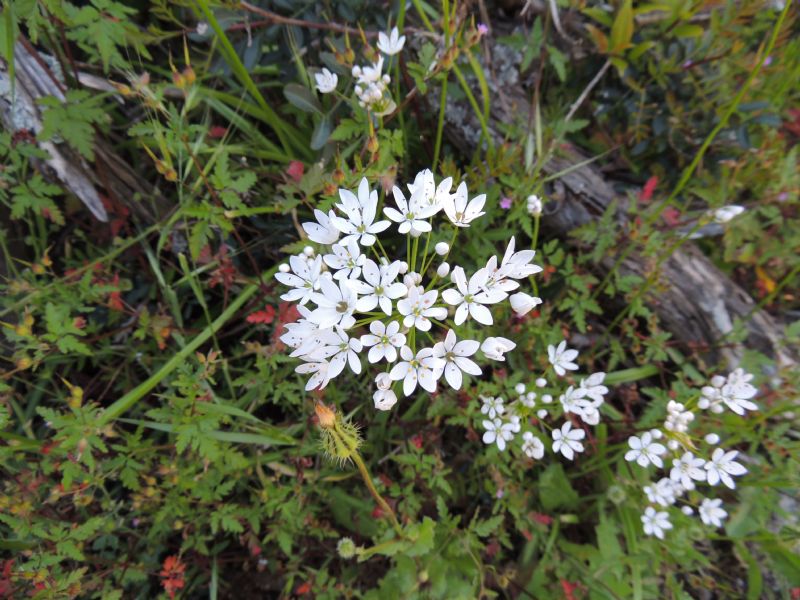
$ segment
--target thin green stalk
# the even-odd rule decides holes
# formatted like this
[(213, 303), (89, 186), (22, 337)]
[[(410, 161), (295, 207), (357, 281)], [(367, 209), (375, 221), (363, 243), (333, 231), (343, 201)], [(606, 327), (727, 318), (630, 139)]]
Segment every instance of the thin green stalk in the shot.
[(435, 142), (433, 159), (432, 163), (434, 172), (436, 170), (438, 163), (442, 140), (445, 117), (446, 105), (448, 86), (448, 75), (445, 71), (441, 91), (439, 113)]
[[(229, 321), (238, 311), (259, 289), (259, 285), (252, 284), (244, 288), (240, 294), (216, 320), (205, 328), (196, 337), (177, 353), (149, 378), (124, 395), (103, 411), (98, 420), (98, 425), (102, 426), (116, 419), (132, 407), (168, 376), (203, 344), (207, 341)], [(277, 265), (264, 274), (263, 279), (269, 279), (277, 269)]]
[(384, 512), (389, 518), (395, 531), (400, 538), (405, 537), (404, 533), (394, 511), (379, 493), (375, 487), (370, 474), (360, 454), (357, 451), (352, 454), (351, 458), (356, 465), (363, 480), (369, 491), (375, 500)]
[(412, 0), (412, 2), (420, 17), (420, 18), (427, 29), (432, 32), (435, 31), (423, 8), (421, 4), (420, 0)]
[(487, 121), (484, 116), (479, 106), (458, 65), (454, 64), (452, 70), (455, 74), (468, 100), (480, 123), (484, 139), (485, 139), (490, 150), (494, 151), (494, 144), (489, 132)]
[(466, 55), (476, 77), (480, 88), (483, 102), (483, 114), (484, 120), (488, 123), (490, 115), (490, 102), (491, 98), (487, 81), (482, 68), (480, 64), (474, 56), (469, 50), (466, 50)]

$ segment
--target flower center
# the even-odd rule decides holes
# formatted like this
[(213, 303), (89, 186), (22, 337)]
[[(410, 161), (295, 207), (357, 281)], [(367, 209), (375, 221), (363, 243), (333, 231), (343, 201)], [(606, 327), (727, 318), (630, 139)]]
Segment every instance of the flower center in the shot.
[(364, 233), (366, 230), (365, 224), (364, 226), (363, 224), (357, 227), (357, 231), (360, 233)]
[(345, 301), (341, 301), (337, 304), (336, 309), (338, 313), (343, 313), (347, 312), (349, 307), (347, 302)]
[(408, 212), (407, 215), (407, 219), (409, 220), (413, 220), (414, 218), (414, 213), (412, 212)]
[(384, 291), (384, 289), (383, 287), (379, 285), (380, 286), (376, 286), (374, 290), (375, 294), (379, 296), (383, 295)]

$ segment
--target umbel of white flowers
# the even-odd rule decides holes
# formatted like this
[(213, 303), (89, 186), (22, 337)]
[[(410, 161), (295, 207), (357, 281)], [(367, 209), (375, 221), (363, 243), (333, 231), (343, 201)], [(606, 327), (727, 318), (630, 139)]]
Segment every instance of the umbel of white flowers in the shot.
[[(377, 193), (363, 177), (356, 193), (340, 188), (339, 201), (327, 212), (314, 210), (316, 221), (302, 224), (309, 239), (323, 248), (317, 252), (310, 247), (281, 266), (275, 278), (290, 289), (280, 298), (298, 303), (301, 319), (287, 325), (281, 340), (293, 350), (290, 355), (303, 361), (295, 371), (310, 375), (305, 389), (323, 389), (329, 381), (347, 370), (360, 375), (363, 355), (377, 371), (373, 399), (377, 409), (388, 410), (398, 401), (392, 383), (408, 397), (419, 387), (434, 393), (442, 376), (453, 389), (461, 388), (464, 374), (480, 376), (479, 356), (498, 362), (517, 345), (505, 337), (465, 335), (460, 329), (467, 321), (475, 321), (470, 331), (486, 331), (494, 322), (491, 307), (507, 301), (518, 315), (524, 315), (542, 301), (519, 290), (522, 281), (542, 270), (533, 263), (534, 250), (518, 250), (512, 236), (502, 257), (490, 256), (484, 266), (469, 274), (462, 265), (453, 266), (449, 283), (443, 280), (450, 268), (443, 269), (456, 237), (484, 214), (485, 194), (469, 199), (466, 183), (460, 183), (454, 191), (452, 177), (436, 183), (432, 172), (424, 169), (405, 190), (394, 186), (391, 205), (380, 207)], [(435, 239), (449, 235), (450, 243)]]
[(687, 435), (689, 428), (705, 410), (718, 415), (726, 408), (740, 416), (759, 407), (750, 400), (757, 395), (757, 390), (750, 382), (754, 376), (738, 368), (726, 377), (714, 376), (710, 385), (702, 388), (701, 397), (693, 409), (673, 400), (667, 403), (663, 429), (653, 429), (629, 438), (625, 459), (644, 468), (654, 467), (668, 471), (667, 475), (645, 486), (643, 490), (650, 503), (641, 518), (645, 534), (664, 539), (665, 531), (673, 528), (667, 509), (682, 501), (681, 512), (689, 517), (695, 512), (691, 504), (699, 504), (698, 512), (703, 524), (720, 527), (727, 514), (720, 499), (706, 497), (697, 487), (701, 485), (716, 486), (721, 483), (729, 489), (736, 489), (734, 478), (743, 475), (748, 471), (737, 459), (739, 451), (715, 447), (720, 441), (720, 436), (713, 431), (703, 436), (704, 445), (690, 441), (700, 437)]

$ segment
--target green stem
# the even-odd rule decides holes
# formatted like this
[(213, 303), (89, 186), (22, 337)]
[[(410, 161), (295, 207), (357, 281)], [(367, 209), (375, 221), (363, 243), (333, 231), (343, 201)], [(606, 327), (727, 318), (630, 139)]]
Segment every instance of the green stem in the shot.
[(432, 164), (433, 166), (433, 170), (436, 171), (439, 159), (443, 134), (448, 86), (448, 74), (444, 73), (443, 77), (444, 77), (441, 90), (439, 112), (433, 158)]
[(380, 494), (375, 487), (370, 474), (360, 454), (356, 450), (351, 457), (357, 467), (368, 490), (378, 504), (390, 520), (395, 531), (400, 538), (405, 537), (401, 526), (393, 510)]

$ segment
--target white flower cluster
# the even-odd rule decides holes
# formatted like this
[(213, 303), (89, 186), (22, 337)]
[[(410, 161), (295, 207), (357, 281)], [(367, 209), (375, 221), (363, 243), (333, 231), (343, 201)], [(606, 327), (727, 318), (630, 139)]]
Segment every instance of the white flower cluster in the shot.
[[(360, 106), (377, 115), (384, 115), (393, 112), (396, 106), (388, 89), (391, 79), (387, 73), (383, 73), (384, 57), (380, 55), (377, 62), (362, 66), (353, 66), (351, 73), (355, 79), (354, 90)], [(398, 30), (395, 26), (389, 35), (379, 32), (378, 50), (387, 56), (393, 56), (401, 51), (405, 43), (405, 36), (400, 35)], [(324, 67), (321, 72), (315, 74), (316, 86), (319, 92), (325, 94), (335, 91), (338, 83), (338, 76)]]
[[(521, 281), (541, 271), (533, 262), (534, 250), (516, 251), (513, 236), (501, 260), (494, 256), (469, 277), (462, 266), (454, 267), (449, 277), (454, 288), (440, 281), (450, 269), (441, 269), (458, 234), (480, 215), (486, 196), (479, 196), (468, 202), (467, 184), (461, 183), (453, 194), (451, 177), (436, 185), (431, 170), (424, 170), (408, 185), (409, 199), (398, 186), (392, 189), (395, 207), (385, 206), (381, 212), (391, 220), (378, 220), (379, 206), (378, 194), (363, 178), (356, 194), (340, 188), (339, 200), (329, 212), (314, 210), (316, 221), (302, 224), (310, 240), (327, 248), (317, 255), (310, 247), (279, 268), (276, 279), (291, 289), (280, 298), (299, 303), (300, 321), (288, 324), (281, 339), (303, 363), (295, 371), (310, 375), (305, 390), (323, 388), (347, 367), (358, 375), (362, 369), (360, 355), (366, 351), (369, 364), (385, 364), (385, 371), (376, 376), (375, 407), (386, 411), (398, 400), (391, 383), (401, 382), (404, 395), (411, 395), (418, 386), (433, 393), (442, 375), (453, 389), (461, 388), (464, 373), (478, 377), (483, 372), (474, 360), (479, 350), (486, 359), (500, 361), (517, 345), (507, 338), (487, 336), (483, 341), (457, 338), (456, 329), (470, 319), (483, 326), (494, 323), (490, 306), (508, 300), (517, 314), (523, 314), (542, 301), (517, 291)], [(395, 223), (406, 244), (393, 245), (387, 231)], [(452, 241), (430, 243), (449, 227)], [(433, 226), (433, 218), (440, 212), (446, 216), (444, 225)], [(427, 233), (422, 252), (419, 238)], [(390, 258), (387, 249), (397, 251), (396, 258)], [(437, 327), (437, 341), (430, 331)], [(445, 324), (452, 312), (453, 322)]]
[[(748, 471), (737, 461), (738, 451), (715, 448), (706, 452), (707, 459), (697, 455), (697, 446), (688, 433), (690, 424), (695, 421), (696, 412), (683, 404), (670, 400), (663, 429), (653, 429), (638, 436), (631, 436), (628, 441), (629, 448), (624, 458), (643, 467), (653, 466), (666, 471), (669, 457), (672, 463), (668, 475), (644, 487), (644, 492), (651, 505), (647, 507), (642, 518), (645, 533), (663, 539), (665, 531), (672, 528), (668, 512), (657, 507), (668, 508), (683, 498), (682, 512), (688, 516), (694, 513), (692, 496), (702, 499), (697, 510), (704, 524), (720, 527), (727, 513), (721, 506), (722, 500), (703, 497), (696, 489), (698, 484), (716, 485), (720, 483), (733, 490), (736, 486), (733, 477), (740, 476)], [(718, 414), (723, 411), (723, 404), (738, 415), (744, 415), (744, 410), (756, 410), (757, 406), (749, 400), (757, 394), (756, 388), (749, 383), (754, 377), (737, 368), (727, 378), (719, 376), (712, 378), (710, 386), (703, 387), (696, 408)], [(708, 433), (702, 440), (709, 446), (715, 446), (721, 440), (717, 433)]]
[[(561, 426), (552, 428), (549, 435), (552, 439), (552, 451), (572, 461), (575, 455), (584, 451), (583, 440), (585, 436), (585, 430), (575, 426), (569, 415), (587, 425), (598, 425), (600, 417), (599, 410), (609, 389), (603, 383), (606, 373), (598, 372), (580, 380), (577, 386), (570, 385), (558, 398), (558, 403), (554, 403), (553, 393), (542, 393), (540, 397), (523, 383), (516, 384), (515, 390), (519, 398), (507, 405), (502, 397), (481, 397), (483, 404), (480, 412), (488, 418), (482, 420), (484, 444), (496, 444), (501, 452), (522, 428), (523, 423), (529, 424), (534, 416), (540, 428), (537, 432), (530, 430), (523, 431), (521, 449), (529, 458), (540, 459), (544, 456), (545, 447), (542, 437), (546, 437), (546, 419), (553, 417), (565, 416), (565, 421)], [(567, 348), (565, 340), (557, 346), (548, 346), (548, 356), (550, 364), (557, 376), (562, 377), (569, 371), (578, 370), (578, 365), (573, 362), (578, 356), (577, 350)], [(538, 376), (533, 385), (542, 392), (551, 391), (547, 379)]]

